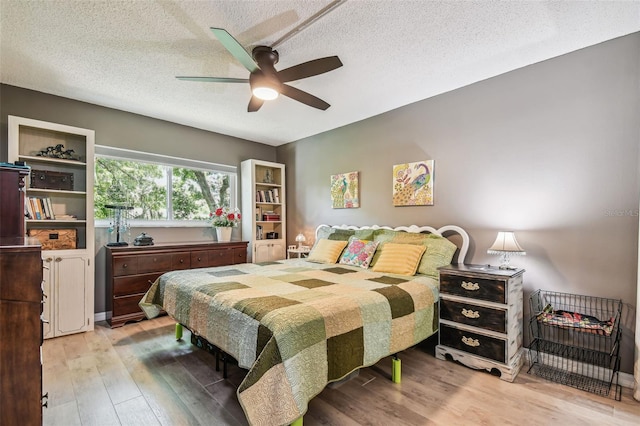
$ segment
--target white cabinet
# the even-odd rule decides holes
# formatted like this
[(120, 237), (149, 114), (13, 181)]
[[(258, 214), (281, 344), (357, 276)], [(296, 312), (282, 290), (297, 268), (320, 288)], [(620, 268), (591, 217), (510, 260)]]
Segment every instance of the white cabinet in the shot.
[(43, 284), (46, 297), (42, 317), (49, 322), (44, 324), (44, 338), (53, 337), (93, 329), (94, 303), (94, 212), (93, 200), (95, 132), (91, 130), (21, 117), (8, 116), (8, 161), (24, 161), (31, 169), (31, 176), (27, 179), (25, 191), (25, 230), (26, 234), (41, 240), (44, 268)]
[(261, 160), (250, 159), (241, 162), (242, 202), (242, 238), (248, 241), (248, 262), (263, 262), (286, 259), (286, 200), (285, 165)]
[(254, 248), (254, 263), (272, 261), (274, 260), (285, 259), (286, 249), (284, 240), (280, 239), (281, 240), (267, 240), (255, 241)]
[(78, 255), (60, 254), (54, 251), (44, 251), (43, 256), (43, 265), (44, 269), (43, 282), (43, 289), (46, 296), (44, 303), (42, 317), (45, 322), (43, 328), (43, 338), (48, 338), (86, 331), (93, 329), (93, 292), (89, 291), (87, 284), (93, 274), (92, 262), (86, 256)]

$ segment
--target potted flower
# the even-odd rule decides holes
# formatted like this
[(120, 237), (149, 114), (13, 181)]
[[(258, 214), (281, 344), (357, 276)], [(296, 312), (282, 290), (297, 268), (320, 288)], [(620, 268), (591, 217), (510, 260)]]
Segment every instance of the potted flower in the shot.
[(230, 241), (232, 228), (237, 226), (241, 219), (241, 213), (236, 209), (232, 209), (225, 207), (218, 207), (215, 211), (210, 213), (209, 216), (212, 226), (216, 229), (217, 240), (220, 242), (226, 242)]

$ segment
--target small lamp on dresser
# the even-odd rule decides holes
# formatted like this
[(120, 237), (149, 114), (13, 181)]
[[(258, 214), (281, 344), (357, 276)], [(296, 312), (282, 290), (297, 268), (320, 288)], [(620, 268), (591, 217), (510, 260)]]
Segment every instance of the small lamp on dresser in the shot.
[(500, 255), (501, 264), (498, 269), (513, 270), (517, 268), (510, 266), (510, 255), (526, 255), (526, 253), (516, 240), (514, 232), (510, 231), (499, 231), (494, 243), (487, 251), (488, 254), (496, 254)]
[(302, 245), (306, 240), (306, 237), (301, 233), (300, 233), (296, 236), (295, 240), (298, 244), (298, 248), (300, 249)]

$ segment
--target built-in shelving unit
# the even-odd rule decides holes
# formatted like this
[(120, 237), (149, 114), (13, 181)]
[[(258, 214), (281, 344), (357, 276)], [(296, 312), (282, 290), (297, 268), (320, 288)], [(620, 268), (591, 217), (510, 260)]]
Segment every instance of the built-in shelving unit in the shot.
[(248, 248), (248, 261), (261, 262), (285, 259), (286, 255), (286, 204), (285, 165), (266, 161), (250, 159), (242, 162), (241, 167), (242, 197), (242, 238), (249, 241)]
[[(93, 329), (94, 315), (94, 223), (93, 194), (95, 134), (92, 130), (15, 116), (8, 116), (9, 139), (8, 150), (8, 161), (22, 161), (31, 168), (31, 178), (46, 176), (65, 176), (68, 180), (65, 188), (32, 183), (30, 179), (26, 179), (25, 213), (32, 214), (34, 206), (29, 201), (47, 200), (41, 204), (40, 218), (35, 215), (25, 216), (25, 234), (39, 239), (43, 247), (42, 254), (44, 265), (43, 288), (46, 295), (42, 317), (49, 322), (44, 324), (44, 339)], [(57, 158), (47, 155), (47, 148), (61, 145), (69, 158)]]

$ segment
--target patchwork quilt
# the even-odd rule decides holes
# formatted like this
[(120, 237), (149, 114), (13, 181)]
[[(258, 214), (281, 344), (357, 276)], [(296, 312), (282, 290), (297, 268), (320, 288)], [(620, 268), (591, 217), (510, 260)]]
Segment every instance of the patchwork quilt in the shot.
[(438, 299), (438, 282), (430, 277), (419, 275), (411, 277), (379, 273), (349, 265), (311, 263), (304, 259), (292, 259), (284, 261), (255, 264), (245, 264), (169, 272), (160, 277), (152, 286), (139, 304), (149, 318), (156, 317), (162, 308), (176, 320), (238, 360), (239, 366), (250, 370), (236, 392), (250, 425), (279, 425), (291, 423), (307, 411), (308, 402), (330, 382), (339, 380), (360, 367), (372, 365), (382, 358), (413, 346), (437, 331), (437, 316), (435, 304)]

